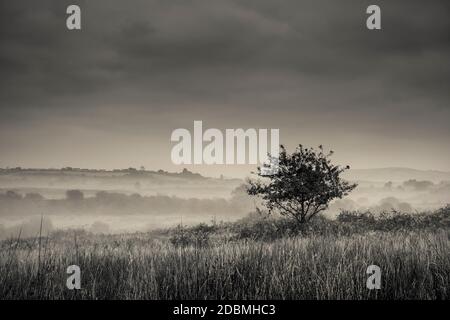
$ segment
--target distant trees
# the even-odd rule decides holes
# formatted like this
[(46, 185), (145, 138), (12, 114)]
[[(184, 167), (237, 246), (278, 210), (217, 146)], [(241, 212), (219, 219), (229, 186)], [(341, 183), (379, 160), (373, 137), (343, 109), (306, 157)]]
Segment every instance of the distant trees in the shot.
[(41, 194), (37, 193), (27, 193), (24, 198), (25, 200), (36, 201), (40, 201), (44, 200), (44, 198)]
[(66, 193), (66, 199), (68, 200), (75, 201), (79, 201), (84, 199), (84, 194), (79, 190), (67, 190)]
[(278, 162), (278, 172), (269, 176), (262, 175), (261, 168), (258, 168), (257, 174), (266, 180), (264, 181), (259, 180), (255, 181), (249, 180), (247, 191), (250, 195), (261, 197), (270, 214), (271, 212), (277, 212), (284, 216), (291, 216), (299, 225), (309, 221), (320, 212), (326, 209), (331, 201), (337, 198), (341, 198), (346, 195), (354, 189), (356, 185), (343, 180), (339, 176), (350, 166), (342, 167), (331, 164), (330, 156), (334, 153), (331, 151), (327, 154), (324, 153), (321, 145), (317, 151), (313, 148), (305, 148), (300, 144), (292, 154), (288, 154), (284, 146), (280, 146), (280, 152)]
[(429, 181), (418, 181), (414, 179), (410, 179), (412, 180), (405, 181), (403, 184), (404, 187), (407, 188), (413, 189), (417, 191), (423, 191), (428, 189), (433, 186), (434, 186), (433, 182)]
[(393, 182), (391, 181), (389, 181), (385, 183), (384, 186), (385, 189), (389, 189), (389, 190), (393, 188)]
[(22, 195), (14, 191), (10, 190), (8, 190), (5, 194), (6, 199), (15, 200), (20, 200), (22, 199)]

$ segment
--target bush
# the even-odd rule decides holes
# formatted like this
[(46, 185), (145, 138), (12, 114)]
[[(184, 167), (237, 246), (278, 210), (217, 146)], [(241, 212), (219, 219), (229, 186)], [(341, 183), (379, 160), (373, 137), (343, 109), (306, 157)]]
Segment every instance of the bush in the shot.
[(169, 239), (172, 244), (177, 247), (184, 247), (192, 245), (198, 247), (204, 247), (209, 245), (210, 241), (210, 235), (215, 231), (216, 227), (202, 223), (195, 226), (187, 228), (180, 225), (172, 231)]
[(370, 212), (348, 211), (342, 211), (334, 221), (318, 215), (307, 224), (295, 224), (290, 217), (278, 217), (261, 213), (252, 213), (235, 222), (216, 225), (201, 224), (188, 228), (180, 226), (170, 231), (170, 240), (173, 245), (185, 247), (191, 245), (200, 247), (211, 245), (213, 240), (222, 241), (232, 241), (244, 239), (252, 240), (271, 241), (286, 237), (307, 237), (311, 235), (324, 236), (347, 236), (377, 231), (388, 232), (398, 232), (420, 230), (432, 230), (450, 228), (450, 205), (434, 212), (416, 213), (402, 213), (395, 210), (378, 214), (374, 214)]
[(260, 214), (253, 213), (234, 223), (231, 229), (234, 234), (236, 239), (270, 240), (273, 240), (285, 237), (290, 237), (299, 235), (304, 236), (311, 234), (321, 234), (334, 233), (336, 227), (334, 222), (325, 218), (318, 216), (311, 220), (309, 224), (298, 224), (294, 223), (293, 219), (288, 217), (276, 217)]
[(375, 215), (369, 212), (345, 211), (341, 212), (337, 218), (337, 222), (346, 229), (351, 228), (351, 232), (376, 231), (405, 231), (417, 229), (429, 229), (448, 228), (450, 225), (450, 205), (433, 212), (415, 213), (405, 213), (394, 210), (387, 212), (383, 212), (378, 215)]

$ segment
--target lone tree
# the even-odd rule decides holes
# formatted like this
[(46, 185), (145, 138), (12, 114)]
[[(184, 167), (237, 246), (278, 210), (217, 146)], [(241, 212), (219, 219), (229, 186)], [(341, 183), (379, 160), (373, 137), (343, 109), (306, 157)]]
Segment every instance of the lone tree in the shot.
[(334, 152), (324, 153), (322, 145), (317, 151), (313, 148), (305, 148), (300, 144), (293, 153), (289, 155), (281, 144), (280, 149), (279, 159), (275, 159), (272, 155), (270, 158), (277, 163), (277, 169), (274, 174), (268, 176), (262, 174), (262, 168), (258, 167), (257, 174), (266, 181), (257, 180), (257, 181), (248, 180), (247, 194), (261, 197), (270, 214), (273, 212), (277, 212), (284, 216), (289, 216), (295, 219), (298, 224), (302, 224), (309, 221), (316, 215), (327, 208), (331, 200), (342, 197), (348, 194), (357, 186), (341, 179), (340, 174), (349, 168), (349, 166), (342, 167), (331, 164), (330, 157)]

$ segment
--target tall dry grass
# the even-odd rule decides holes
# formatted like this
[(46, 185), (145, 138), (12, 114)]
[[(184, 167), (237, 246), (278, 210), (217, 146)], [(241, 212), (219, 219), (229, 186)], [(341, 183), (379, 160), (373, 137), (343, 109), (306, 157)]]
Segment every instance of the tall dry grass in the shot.
[[(0, 298), (5, 299), (449, 299), (450, 259), (449, 230), (431, 231), (416, 231), (407, 232), (375, 232), (345, 236), (327, 235), (310, 235), (302, 237), (284, 238), (269, 242), (250, 240), (220, 242), (210, 246), (174, 246), (168, 241), (155, 239), (145, 234), (114, 236), (93, 235), (83, 232), (60, 232), (41, 239), (13, 239), (1, 242), (0, 263)], [(366, 268), (372, 264), (380, 265), (382, 272), (381, 290), (367, 290), (366, 285)], [(73, 264), (81, 267), (82, 290), (67, 290), (66, 285), (66, 268)]]

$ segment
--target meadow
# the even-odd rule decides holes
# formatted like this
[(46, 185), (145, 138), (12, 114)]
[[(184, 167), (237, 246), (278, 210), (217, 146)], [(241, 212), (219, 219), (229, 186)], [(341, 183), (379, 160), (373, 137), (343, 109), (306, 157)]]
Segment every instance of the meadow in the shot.
[[(444, 299), (449, 300), (450, 264), (450, 231), (449, 227), (450, 207), (432, 213), (411, 215), (395, 213), (375, 218), (368, 213), (344, 213), (334, 221), (320, 219), (305, 228), (293, 228), (289, 221), (273, 218), (259, 218), (254, 215), (233, 223), (212, 223), (189, 227), (181, 226), (156, 232), (113, 235), (95, 235), (82, 230), (55, 231), (49, 235), (25, 239), (11, 239), (0, 242), (0, 298), (5, 299)], [(377, 264), (382, 270), (381, 290), (370, 290), (366, 288), (367, 266)], [(81, 290), (68, 290), (66, 286), (66, 267), (77, 264), (81, 270)]]

